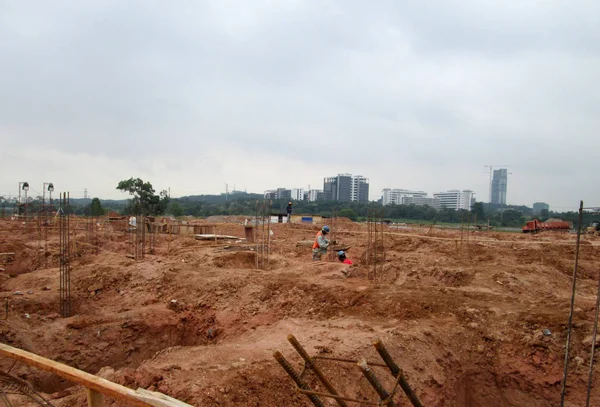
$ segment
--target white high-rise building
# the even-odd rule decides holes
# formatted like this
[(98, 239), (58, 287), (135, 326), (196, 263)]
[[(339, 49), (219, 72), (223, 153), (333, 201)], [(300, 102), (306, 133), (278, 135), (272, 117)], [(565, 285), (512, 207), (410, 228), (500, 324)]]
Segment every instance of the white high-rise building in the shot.
[(360, 175), (355, 175), (352, 177), (351, 190), (351, 201), (360, 202), (368, 202), (369, 188), (369, 179)]
[(450, 191), (435, 193), (433, 194), (434, 198), (438, 199), (439, 201), (440, 208), (459, 209), (470, 210), (474, 196), (474, 192), (470, 190), (448, 190)]
[(304, 200), (304, 189), (302, 188), (297, 188), (295, 189), (291, 189), (291, 199), (294, 200)]
[(386, 188), (382, 190), (382, 202), (383, 206), (392, 204), (401, 205), (404, 203), (403, 200), (405, 198), (427, 198), (427, 193), (423, 191), (412, 191), (404, 189), (394, 189)]

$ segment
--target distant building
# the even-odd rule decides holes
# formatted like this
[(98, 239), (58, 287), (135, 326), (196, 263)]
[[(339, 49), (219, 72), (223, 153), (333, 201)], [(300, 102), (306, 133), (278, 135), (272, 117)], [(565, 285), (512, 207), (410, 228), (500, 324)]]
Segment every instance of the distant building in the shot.
[(324, 199), (323, 197), (324, 193), (323, 190), (311, 189), (310, 189), (304, 192), (304, 200), (311, 202), (319, 201)]
[(507, 169), (499, 169), (493, 171), (491, 202), (493, 204), (506, 204), (507, 186)]
[(369, 183), (368, 179), (360, 175), (354, 176), (350, 174), (338, 174), (337, 176), (324, 178), (323, 196), (324, 200), (350, 202), (348, 201), (368, 202), (369, 192)]
[(356, 175), (352, 177), (351, 192), (351, 200), (357, 202), (369, 202), (369, 179), (360, 175)]
[(394, 204), (398, 205), (403, 204), (403, 198), (423, 198), (427, 197), (427, 193), (423, 191), (412, 191), (404, 189), (394, 189), (386, 188), (382, 190), (382, 203), (384, 206), (387, 205)]
[(434, 198), (438, 199), (440, 208), (460, 209), (469, 210), (474, 196), (474, 192), (470, 190), (450, 190), (450, 191), (435, 193), (433, 194)]
[(287, 199), (287, 200), (291, 199), (292, 195), (292, 190), (284, 188), (278, 188), (274, 190), (269, 190), (265, 191), (264, 195), (265, 199), (276, 200), (283, 199), (283, 200)]
[(291, 199), (294, 200), (301, 201), (299, 200), (304, 200), (304, 189), (302, 188), (297, 188), (295, 189), (291, 189)]
[(543, 210), (545, 210), (549, 211), (550, 207), (549, 208), (549, 204), (542, 202), (535, 202), (533, 205), (533, 212), (535, 215), (539, 215), (542, 211)]
[(402, 198), (402, 204), (405, 205), (429, 206), (435, 209), (440, 209), (440, 200), (436, 198), (426, 197), (411, 197), (407, 196)]

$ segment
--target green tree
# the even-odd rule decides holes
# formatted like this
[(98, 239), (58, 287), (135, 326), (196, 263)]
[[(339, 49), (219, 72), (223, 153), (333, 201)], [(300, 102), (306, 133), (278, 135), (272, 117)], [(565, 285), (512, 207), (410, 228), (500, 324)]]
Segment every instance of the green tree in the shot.
[(90, 215), (93, 216), (101, 216), (105, 214), (105, 210), (102, 206), (101, 202), (99, 198), (95, 197), (96, 198), (93, 198), (90, 204), (89, 211)]
[(353, 221), (356, 221), (358, 217), (358, 216), (354, 210), (347, 208), (340, 210), (337, 215), (340, 217), (344, 217), (348, 218)]
[(506, 209), (500, 213), (500, 220), (501, 226), (512, 227), (516, 227), (520, 226), (524, 223), (524, 219), (521, 212), (511, 209)]
[(155, 190), (150, 182), (144, 182), (142, 179), (133, 177), (127, 180), (121, 180), (115, 188), (123, 192), (128, 192), (132, 197), (130, 204), (126, 209), (127, 212), (135, 214), (140, 213), (146, 215), (150, 214), (159, 215), (164, 214), (170, 200), (168, 194), (164, 189), (159, 195), (155, 195)]
[(549, 217), (549, 210), (547, 209), (542, 209), (540, 212), (540, 220), (544, 221), (548, 219)]
[(475, 215), (478, 221), (482, 221), (487, 218), (486, 217), (484, 209), (484, 206), (482, 202), (476, 202), (472, 205), (471, 210), (472, 214)]
[(184, 212), (183, 208), (181, 206), (177, 201), (171, 203), (170, 207), (168, 212), (172, 215), (176, 217), (178, 217), (183, 216)]

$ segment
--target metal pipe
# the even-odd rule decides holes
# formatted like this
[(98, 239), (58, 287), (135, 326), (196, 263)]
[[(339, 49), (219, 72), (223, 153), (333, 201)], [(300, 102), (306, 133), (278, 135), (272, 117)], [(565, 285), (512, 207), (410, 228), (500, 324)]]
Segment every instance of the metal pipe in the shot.
[(410, 386), (406, 380), (402, 370), (395, 362), (391, 356), (381, 340), (377, 340), (373, 342), (373, 345), (390, 370), (393, 376), (399, 379), (398, 381), (400, 385), (404, 392), (411, 402), (415, 407), (423, 407), (423, 406), (419, 399)]
[[(281, 366), (288, 374), (299, 388), (303, 390), (313, 390), (301, 379), (293, 368), (279, 351), (275, 351), (273, 355), (274, 357)], [(324, 405), (320, 399), (316, 395), (312, 394), (307, 394), (307, 396), (315, 407), (324, 407)]]
[(586, 398), (586, 407), (589, 407), (591, 392), (593, 374), (594, 360), (596, 341), (598, 322), (599, 317), (600, 297), (600, 272), (598, 284), (597, 297), (595, 307), (595, 316), (593, 328), (591, 349), (590, 362), (588, 377), (587, 391)]
[[(326, 388), (331, 393), (335, 395), (339, 395), (332, 385), (325, 376), (315, 364), (311, 358), (305, 350), (293, 335), (289, 333), (288, 340), (304, 360), (307, 366), (314, 372), (317, 377)], [(339, 405), (343, 407), (347, 407), (347, 404), (342, 400), (336, 400)]]
[(568, 373), (568, 364), (570, 351), (572, 323), (573, 316), (576, 287), (580, 243), (582, 226), (583, 212), (583, 201), (580, 201), (576, 247), (575, 256), (575, 261), (573, 273), (572, 290), (570, 305), (570, 311), (569, 315), (566, 345), (564, 363), (560, 406), (564, 407), (564, 403), (566, 392), (566, 385)]
[(364, 376), (375, 390), (378, 394), (383, 405), (390, 407), (396, 407), (396, 405), (391, 398), (389, 394), (383, 387), (375, 375), (367, 364), (366, 360), (359, 361), (357, 364)]

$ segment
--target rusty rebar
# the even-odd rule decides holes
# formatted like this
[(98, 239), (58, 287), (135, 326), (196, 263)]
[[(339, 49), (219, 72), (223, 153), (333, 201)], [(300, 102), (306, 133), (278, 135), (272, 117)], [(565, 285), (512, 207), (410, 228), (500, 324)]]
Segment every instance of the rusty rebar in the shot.
[(360, 360), (357, 364), (364, 376), (371, 385), (375, 390), (379, 396), (382, 403), (389, 407), (396, 407), (396, 405), (388, 393), (379, 381), (376, 376), (367, 364), (366, 360)]
[(586, 400), (586, 407), (589, 407), (591, 392), (593, 374), (594, 360), (598, 322), (599, 317), (600, 297), (600, 272), (598, 284), (597, 297), (595, 307), (595, 316), (593, 328), (591, 349), (589, 370), (588, 377), (587, 389)]
[(575, 256), (575, 261), (573, 273), (572, 290), (568, 323), (567, 336), (564, 363), (563, 376), (561, 388), (561, 399), (560, 406), (564, 407), (564, 403), (566, 392), (566, 385), (568, 373), (568, 364), (570, 351), (571, 339), (572, 323), (576, 288), (576, 284), (578, 269), (579, 252), (581, 235), (583, 216), (583, 201), (580, 201), (576, 247)]
[[(326, 387), (328, 391), (334, 395), (339, 395), (332, 385), (326, 377), (315, 364), (311, 357), (309, 355), (294, 336), (295, 335), (289, 334), (288, 336), (288, 340), (304, 360), (306, 364), (315, 374), (322, 384)], [(338, 404), (343, 407), (347, 407), (347, 404), (342, 400), (336, 400)]]
[[(279, 351), (275, 351), (273, 355), (274, 357), (281, 366), (288, 374), (296, 384), (297, 388), (304, 390), (312, 391), (309, 385), (304, 382), (298, 375), (294, 369), (285, 358)], [(306, 394), (315, 407), (324, 407), (324, 405), (320, 399), (316, 395), (312, 394)]]
[(373, 345), (389, 369), (392, 375), (397, 378), (400, 385), (404, 392), (411, 402), (415, 407), (424, 407), (414, 392), (404, 376), (403, 371), (395, 362), (391, 356), (381, 340), (374, 340)]

